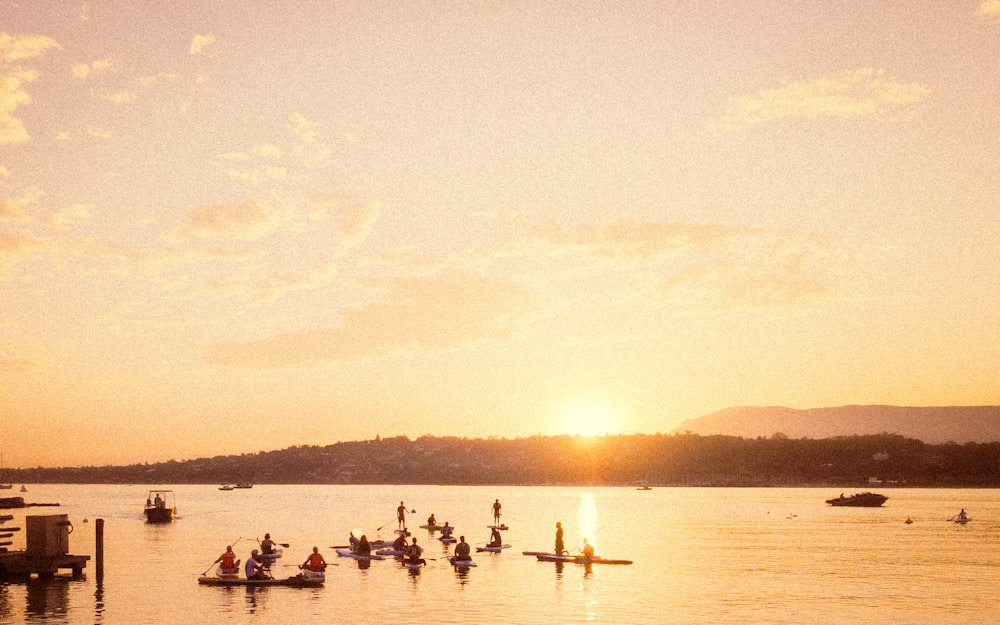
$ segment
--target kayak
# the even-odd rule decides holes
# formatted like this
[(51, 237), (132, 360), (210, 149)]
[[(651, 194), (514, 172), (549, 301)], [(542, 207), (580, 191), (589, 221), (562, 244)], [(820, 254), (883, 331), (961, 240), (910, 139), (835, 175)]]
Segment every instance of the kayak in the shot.
[(279, 586), (307, 588), (308, 587), (322, 587), (326, 578), (314, 578), (298, 575), (284, 579), (247, 579), (234, 576), (216, 577), (202, 576), (198, 578), (198, 583), (203, 585), (214, 586), (237, 586), (260, 587)]
[(478, 552), (499, 552), (504, 549), (510, 548), (512, 546), (509, 544), (505, 544), (498, 546), (485, 546), (477, 547), (476, 550)]
[(418, 526), (421, 527), (419, 528), (426, 529), (432, 531), (439, 530), (443, 527), (442, 525), (434, 524), (426, 524)]
[(426, 561), (422, 558), (416, 561), (407, 559), (402, 561), (402, 565), (407, 568), (411, 570), (415, 570), (420, 568), (426, 565)]
[(456, 568), (465, 568), (478, 566), (470, 559), (459, 559), (454, 556), (449, 556), (448, 559), (452, 566)]
[(383, 556), (377, 554), (371, 555), (364, 555), (356, 554), (347, 549), (337, 548), (335, 551), (339, 557), (349, 557), (358, 560), (384, 560)]
[(458, 540), (456, 538), (450, 535), (445, 535), (447, 536), (442, 536), (438, 539), (444, 543), (450, 543), (455, 542)]
[(543, 552), (523, 552), (524, 555), (534, 555), (538, 561), (571, 563), (588, 565), (591, 564), (611, 564), (626, 565), (634, 563), (630, 560), (620, 559), (611, 559), (598, 556), (588, 557), (580, 555), (557, 555), (553, 553)]

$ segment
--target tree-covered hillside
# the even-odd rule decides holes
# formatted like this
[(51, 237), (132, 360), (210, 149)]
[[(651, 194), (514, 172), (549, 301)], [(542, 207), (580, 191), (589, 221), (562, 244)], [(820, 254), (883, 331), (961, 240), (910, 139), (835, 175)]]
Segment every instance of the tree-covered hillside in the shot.
[(889, 434), (812, 439), (791, 439), (783, 435), (752, 439), (718, 435), (706, 436), (687, 434), (612, 436), (593, 438), (564, 436), (515, 439), (472, 439), (448, 437), (394, 438), (339, 443), (327, 446), (298, 446), (277, 451), (150, 464), (119, 466), (8, 470), (7, 480), (20, 483), (198, 483), (423, 484), (618, 485), (644, 482), (654, 485), (809, 485), (856, 486), (868, 484), (870, 478), (901, 486), (1000, 487), (1000, 443), (928, 445), (920, 441)]

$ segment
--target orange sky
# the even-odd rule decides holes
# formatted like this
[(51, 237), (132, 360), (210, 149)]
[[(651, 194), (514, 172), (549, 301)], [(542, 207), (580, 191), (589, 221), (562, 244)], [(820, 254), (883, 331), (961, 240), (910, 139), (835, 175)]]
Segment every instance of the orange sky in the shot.
[(971, 405), (1000, 403), (1000, 72), (1000, 0), (884, 2), (462, 2), (198, 2), (159, 3), (0, 2), (0, 449), (8, 467), (154, 462), (395, 435), (523, 436), (567, 432), (670, 432), (683, 420), (733, 405), (831, 406), (848, 404)]

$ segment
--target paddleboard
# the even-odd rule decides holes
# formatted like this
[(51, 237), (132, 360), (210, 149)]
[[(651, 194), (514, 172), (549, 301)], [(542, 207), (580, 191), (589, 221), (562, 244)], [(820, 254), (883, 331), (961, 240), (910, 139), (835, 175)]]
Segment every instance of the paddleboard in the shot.
[(500, 546), (481, 546), (476, 548), (476, 552), (498, 552), (504, 549), (510, 548), (512, 546), (509, 544), (504, 544)]
[(258, 587), (277, 586), (300, 587), (304, 588), (309, 587), (322, 587), (324, 583), (325, 579), (312, 579), (297, 575), (286, 579), (270, 579), (256, 580), (234, 577), (216, 577), (202, 576), (198, 578), (198, 583), (203, 585), (214, 586), (245, 586)]
[(473, 567), (477, 566), (475, 562), (470, 559), (466, 559), (462, 560), (458, 559), (454, 556), (449, 556), (448, 559), (451, 564), (456, 568), (464, 568)]
[(549, 553), (544, 554), (536, 554), (535, 556), (539, 561), (572, 563), (585, 565), (590, 564), (607, 564), (628, 565), (634, 563), (630, 560), (620, 559), (612, 559), (596, 556), (589, 558), (582, 556), (557, 555)]
[(356, 554), (352, 552), (348, 549), (334, 549), (338, 556), (343, 557), (347, 557), (352, 558), (358, 560), (384, 560), (383, 556), (377, 554), (371, 555), (362, 555)]

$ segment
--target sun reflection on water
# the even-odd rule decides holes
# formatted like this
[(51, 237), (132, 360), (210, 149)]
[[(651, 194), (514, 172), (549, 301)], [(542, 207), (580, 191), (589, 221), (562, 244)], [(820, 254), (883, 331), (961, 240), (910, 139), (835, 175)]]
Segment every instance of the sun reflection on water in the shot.
[(590, 544), (593, 545), (596, 551), (598, 543), (597, 528), (598, 530), (597, 511), (593, 493), (582, 493), (580, 504), (578, 511), (578, 540), (577, 549), (582, 551), (583, 539), (587, 539)]

